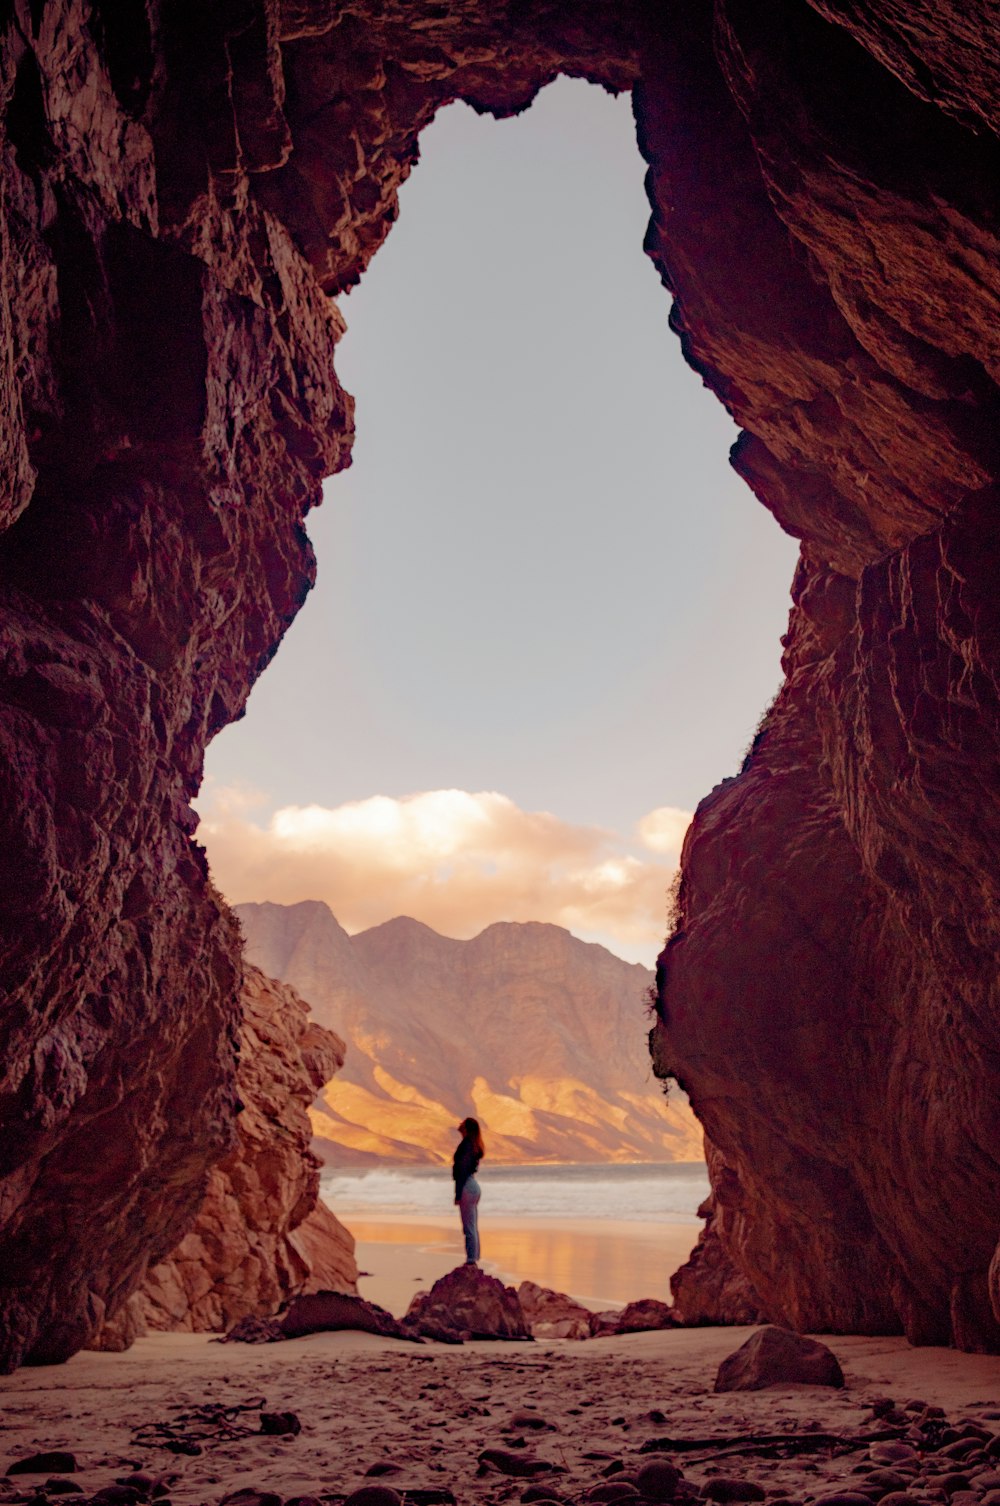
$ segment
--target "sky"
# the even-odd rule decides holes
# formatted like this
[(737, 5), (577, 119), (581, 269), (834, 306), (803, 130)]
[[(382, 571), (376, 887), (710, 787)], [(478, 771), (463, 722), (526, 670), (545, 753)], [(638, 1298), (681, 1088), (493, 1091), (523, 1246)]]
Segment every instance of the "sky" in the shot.
[(687, 365), (668, 323), (670, 299), (641, 249), (648, 215), (629, 95), (614, 98), (586, 82), (558, 79), (523, 116), (499, 123), (457, 103), (443, 110), (421, 138), (421, 161), (401, 191), (401, 216), (357, 289), (339, 301), (349, 329), (337, 352), (337, 375), (358, 400), (353, 467), (325, 484), (323, 505), (307, 523), (320, 565), (318, 583), (251, 697), (246, 718), (221, 732), (208, 750), (200, 832), (219, 885), (230, 901), (324, 899), (352, 933), (404, 912), (454, 936), (470, 936), (494, 920), (548, 920), (650, 966), (663, 940), (667, 894), (690, 812), (718, 780), (735, 774), (762, 712), (777, 688), (796, 549), (727, 464), (737, 428)]

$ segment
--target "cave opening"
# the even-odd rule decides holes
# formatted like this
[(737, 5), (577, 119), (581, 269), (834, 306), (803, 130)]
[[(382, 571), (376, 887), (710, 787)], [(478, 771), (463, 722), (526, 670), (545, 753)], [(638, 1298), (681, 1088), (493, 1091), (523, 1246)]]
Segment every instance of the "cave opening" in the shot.
[[(206, 744), (242, 707), (310, 589), (314, 562), (303, 524), (324, 478), (345, 468), (353, 437), (352, 405), (333, 373), (339, 322), (325, 296), (355, 285), (393, 220), (421, 130), (453, 99), (498, 116), (517, 114), (560, 72), (633, 93), (653, 210), (645, 246), (671, 291), (684, 355), (740, 423), (736, 469), (802, 548), (785, 651), (786, 681), (742, 771), (702, 805), (660, 974), (654, 1030), (658, 1068), (684, 1082), (709, 1138), (716, 1193), (711, 1264), (787, 1325), (1000, 1349), (996, 1165), (997, 747), (1000, 743), (996, 616), (998, 120), (989, 5), (963, 30), (925, 6), (915, 29), (872, 7), (803, 0), (661, 7), (644, 3), (437, 5), (249, 1), (234, 8), (149, 7), (148, 31), (111, 6), (17, 5), (4, 10), (5, 114), (0, 452), (6, 461), (0, 804), (5, 1005), (1, 1366), (63, 1359), (128, 1312), (149, 1271), (181, 1241), (237, 1135), (241, 952), (237, 925), (211, 885), (191, 811)], [(727, 1308), (710, 1280), (698, 1311), (714, 1321)]]
[[(682, 817), (711, 786), (736, 771), (776, 683), (796, 548), (727, 464), (738, 430), (686, 362), (668, 322), (670, 302), (642, 248), (649, 212), (628, 91), (614, 97), (584, 81), (559, 78), (515, 120), (497, 121), (452, 103), (421, 134), (421, 161), (401, 190), (401, 217), (357, 287), (340, 301), (348, 330), (337, 351), (337, 372), (358, 403), (352, 468), (325, 484), (325, 505), (308, 520), (319, 563), (317, 584), (250, 700), (245, 718), (217, 735), (207, 754), (203, 834), (218, 883), (233, 902), (324, 898), (351, 932), (408, 913), (451, 935), (470, 935), (495, 919), (552, 919), (649, 965), (661, 942), (670, 871), (650, 872), (678, 856)], [(531, 812), (550, 812), (563, 825), (611, 830), (606, 887), (565, 897), (520, 894), (503, 852), (452, 850), (449, 870), (415, 839), (411, 865), (385, 862), (385, 844), (407, 841), (406, 800), (442, 791), (502, 793), (524, 823)], [(633, 866), (639, 916), (629, 935), (602, 925), (601, 902), (623, 916), (622, 863)], [(677, 812), (672, 852), (645, 847), (636, 828), (663, 806)], [(321, 859), (340, 834), (349, 844), (352, 866)], [(366, 825), (373, 851), (368, 870), (358, 844)], [(474, 868), (479, 895), (457, 897)], [(440, 822), (456, 814), (442, 797)]]
[[(629, 1049), (594, 1039), (591, 1060), (536, 1042), (545, 1066), (505, 1047), (503, 1036), (527, 1037), (522, 1003), (506, 976), (494, 980), (499, 1038), (472, 1001), (449, 1027), (415, 963), (416, 938), (386, 927), (383, 944), (408, 982), (405, 1017), (374, 953), (384, 923), (412, 917), (447, 938), (473, 938), (497, 922), (551, 922), (648, 969), (662, 943), (668, 892), (689, 811), (709, 785), (735, 772), (776, 681), (796, 549), (727, 465), (737, 428), (683, 360), (657, 273), (641, 250), (649, 215), (629, 93), (614, 97), (581, 80), (556, 80), (514, 121), (496, 121), (453, 103), (421, 132), (421, 160), (400, 193), (401, 218), (341, 307), (347, 322), (336, 369), (358, 404), (352, 468), (327, 484), (324, 507), (308, 521), (318, 558), (317, 585), (251, 698), (245, 719), (219, 734), (208, 753), (203, 832), (214, 877), (241, 917), (251, 962), (298, 988), (319, 1021), (347, 1039), (347, 1062), (317, 1100), (312, 1120), (331, 1175), (343, 1167), (403, 1167), (449, 1157), (454, 1119), (477, 1112), (495, 1162), (595, 1157), (700, 1160), (699, 1133), (679, 1095), (666, 1108), (648, 1062), (641, 986), (622, 975)], [(707, 1185), (690, 1172), (686, 1223), (630, 1253), (592, 1235), (493, 1233), (485, 1248), (523, 1279), (623, 1300), (667, 1296), (669, 1271), (687, 1255)], [(360, 1239), (400, 1237), (390, 1215), (403, 1178), (377, 1174), (325, 1183), (327, 1200)], [(434, 1191), (417, 1178), (403, 1189), (438, 1215), (447, 1208), (447, 1179)], [(372, 932), (349, 954), (327, 918), (306, 911), (320, 900), (351, 935)], [(337, 983), (350, 966), (365, 971), (349, 1000)], [(599, 1124), (598, 1098), (629, 1125)], [(554, 1042), (570, 1017), (548, 1023)], [(445, 952), (439, 992), (449, 998)]]

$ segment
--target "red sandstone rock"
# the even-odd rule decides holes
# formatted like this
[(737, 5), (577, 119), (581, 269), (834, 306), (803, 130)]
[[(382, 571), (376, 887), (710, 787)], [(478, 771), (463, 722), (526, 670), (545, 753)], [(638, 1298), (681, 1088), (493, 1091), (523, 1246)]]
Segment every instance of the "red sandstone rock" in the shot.
[(210, 1173), (205, 1197), (191, 1228), (170, 1256), (150, 1269), (143, 1286), (91, 1342), (91, 1347), (120, 1350), (148, 1330), (227, 1331), (243, 1317), (269, 1318), (299, 1292), (328, 1288), (357, 1293), (352, 1237), (319, 1199), (319, 1163), (310, 1148), (311, 1131), (307, 1109), (315, 1093), (343, 1065), (343, 1042), (308, 1019), (308, 1007), (292, 989), (247, 966), (244, 977), (238, 1089), (243, 1107), (237, 1122), (237, 1145)]
[(1000, 629), (997, 622), (998, 147), (996, 30), (990, 5), (721, 0), (663, 10), (640, 1), (423, 8), (416, 28), (412, 0), (338, 8), (305, 0), (201, 8), (194, 27), (182, 7), (145, 9), (16, 0), (0, 30), (4, 191), (0, 229), (0, 646), (0, 1107), (0, 1367), (64, 1358), (115, 1313), (191, 1225), (210, 1169), (234, 1144), (239, 937), (208, 881), (191, 811), (207, 738), (237, 715), (313, 580), (303, 517), (350, 452), (353, 407), (333, 376), (340, 317), (323, 293), (354, 282), (391, 224), (422, 125), (450, 98), (510, 114), (560, 69), (634, 92), (653, 215), (646, 247), (676, 299), (671, 317), (688, 357), (744, 428), (733, 460), (762, 500), (804, 544), (785, 656), (786, 682), (741, 774), (704, 801), (686, 845), (679, 928), (663, 956), (656, 1060), (685, 1084), (709, 1134), (718, 1209), (713, 1234), (771, 1313), (791, 1323), (1000, 1344), (984, 1324), (1000, 1224), (995, 958), (1000, 940), (996, 751), (1000, 741)]
[(351, 1236), (319, 1199), (319, 1162), (310, 1150), (311, 1130), (307, 1110), (315, 1094), (343, 1064), (344, 1046), (334, 1034), (309, 1021), (308, 1007), (294, 991), (248, 965), (244, 974), (240, 1064), (236, 1085), (244, 1106), (237, 1122), (237, 1146), (210, 1172), (206, 1195), (191, 1230), (167, 1259), (150, 1270), (138, 1300), (146, 1328), (225, 1331), (244, 1316), (270, 1317), (300, 1292), (327, 1288), (356, 1294), (357, 1273)]
[(760, 1329), (720, 1365), (714, 1387), (714, 1391), (757, 1390), (774, 1385), (808, 1384), (839, 1388), (845, 1384), (839, 1362), (826, 1345), (775, 1326), (768, 1326)]
[(284, 1338), (294, 1338), (316, 1332), (354, 1330), (373, 1333), (384, 1336), (411, 1339), (415, 1336), (384, 1309), (355, 1295), (326, 1291), (320, 1291), (295, 1297), (279, 1321)]
[(629, 1302), (618, 1314), (617, 1332), (622, 1334), (661, 1329), (675, 1326), (676, 1320), (671, 1306), (657, 1299), (646, 1298)]
[(590, 1314), (590, 1328), (592, 1336), (597, 1337), (661, 1329), (675, 1326), (677, 1321), (672, 1306), (661, 1301), (647, 1298), (634, 1301), (617, 1310), (611, 1310)]
[(757, 1324), (767, 1319), (759, 1300), (746, 1276), (736, 1268), (723, 1245), (715, 1223), (715, 1199), (711, 1197), (697, 1210), (706, 1222), (691, 1256), (670, 1278), (674, 1320), (682, 1326), (696, 1326), (700, 1324)]
[(547, 1337), (552, 1338), (585, 1339), (591, 1336), (591, 1312), (566, 1295), (540, 1286), (532, 1281), (524, 1281), (518, 1287), (517, 1296), (530, 1331), (535, 1338)]
[(532, 1337), (516, 1291), (471, 1263), (459, 1266), (435, 1282), (429, 1292), (415, 1294), (403, 1321), (413, 1332), (434, 1338), (439, 1330), (466, 1338), (508, 1340), (524, 1340)]

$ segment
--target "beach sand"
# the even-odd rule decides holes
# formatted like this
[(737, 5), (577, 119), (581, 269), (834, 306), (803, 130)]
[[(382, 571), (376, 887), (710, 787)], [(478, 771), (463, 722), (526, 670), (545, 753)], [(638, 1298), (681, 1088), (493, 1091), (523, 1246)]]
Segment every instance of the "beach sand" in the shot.
[[(616, 1307), (641, 1296), (670, 1301), (669, 1276), (688, 1257), (702, 1227), (700, 1223), (639, 1223), (594, 1219), (492, 1218), (482, 1221), (482, 1268), (515, 1286), (527, 1279), (570, 1295), (595, 1310)], [(457, 1218), (353, 1215), (348, 1212), (343, 1217), (357, 1241), (358, 1269), (371, 1273), (359, 1281), (360, 1294), (401, 1317), (415, 1292), (427, 1287), (465, 1257)]]
[[(211, 1506), (240, 1489), (270, 1490), (285, 1503), (301, 1495), (335, 1500), (378, 1478), (399, 1490), (450, 1491), (457, 1504), (517, 1502), (530, 1480), (479, 1468), (479, 1454), (489, 1448), (554, 1467), (552, 1486), (562, 1500), (577, 1503), (610, 1472), (632, 1472), (650, 1458), (639, 1449), (650, 1438), (737, 1438), (749, 1433), (815, 1430), (840, 1434), (872, 1429), (871, 1401), (880, 1395), (941, 1405), (953, 1416), (991, 1417), (986, 1426), (1000, 1430), (1000, 1359), (910, 1346), (900, 1339), (829, 1338), (849, 1380), (845, 1392), (801, 1386), (715, 1396), (712, 1389), (718, 1364), (753, 1330), (718, 1328), (664, 1331), (579, 1342), (474, 1343), (461, 1347), (421, 1345), (355, 1333), (319, 1334), (271, 1345), (222, 1344), (206, 1335), (157, 1335), (139, 1341), (125, 1354), (79, 1354), (64, 1366), (25, 1369), (0, 1381), (0, 1502), (29, 1499), (44, 1477), (1, 1478), (9, 1463), (36, 1451), (65, 1448), (78, 1459), (73, 1480), (89, 1495), (139, 1470), (163, 1479), (171, 1506)], [(364, 1294), (401, 1313), (414, 1291), (452, 1267), (462, 1252), (452, 1220), (357, 1220), (361, 1257)], [(575, 1254), (594, 1241), (593, 1296), (609, 1295), (623, 1232), (579, 1223), (555, 1228), (497, 1221), (485, 1231), (494, 1265), (508, 1275), (560, 1285), (560, 1250), (572, 1238)], [(698, 1483), (715, 1473), (754, 1480), (771, 1497), (799, 1502), (845, 1480), (865, 1451), (832, 1455), (830, 1449), (780, 1460), (705, 1450), (677, 1459)], [(260, 1412), (295, 1412), (303, 1427), (298, 1437), (261, 1434)], [(674, 1259), (659, 1224), (646, 1231), (636, 1248), (655, 1236), (656, 1270), (670, 1272)], [(199, 1453), (175, 1453), (166, 1446), (172, 1434), (144, 1431), (149, 1424), (167, 1424), (177, 1436), (201, 1438)], [(190, 1415), (199, 1408), (231, 1407), (229, 1434)], [(534, 1408), (550, 1426), (538, 1432), (512, 1421), (522, 1408)], [(653, 1295), (634, 1272), (627, 1295)], [(681, 1259), (692, 1231), (678, 1228)]]
[[(616, 1465), (628, 1472), (648, 1461), (640, 1446), (652, 1437), (699, 1438), (818, 1428), (837, 1433), (874, 1428), (869, 1407), (874, 1397), (919, 1398), (959, 1415), (1000, 1415), (1000, 1359), (909, 1346), (901, 1339), (837, 1338), (826, 1340), (841, 1359), (849, 1384), (844, 1392), (804, 1386), (716, 1396), (711, 1392), (717, 1365), (749, 1335), (746, 1329), (701, 1329), (657, 1332), (583, 1342), (425, 1346), (355, 1334), (321, 1334), (269, 1346), (222, 1345), (203, 1335), (164, 1335), (141, 1340), (126, 1354), (80, 1354), (64, 1366), (23, 1370), (0, 1381), (3, 1411), (0, 1468), (37, 1449), (66, 1448), (78, 1457), (76, 1480), (89, 1494), (138, 1469), (165, 1478), (173, 1506), (206, 1506), (239, 1489), (269, 1489), (286, 1502), (297, 1496), (340, 1498), (367, 1482), (373, 1465), (395, 1489), (449, 1490), (460, 1504), (518, 1501), (529, 1480), (477, 1469), (480, 1451), (495, 1447), (556, 1466), (553, 1485), (561, 1498), (576, 1503)], [(783, 1493), (798, 1501), (842, 1481), (865, 1454), (865, 1449), (833, 1458), (828, 1450), (784, 1460), (697, 1452), (680, 1459), (689, 1477), (702, 1482), (712, 1473), (752, 1479), (773, 1496)], [(144, 1424), (173, 1421), (200, 1405), (257, 1403), (243, 1418), (256, 1430), (261, 1401), (269, 1412), (295, 1411), (303, 1427), (298, 1437), (207, 1437), (195, 1457), (174, 1454), (136, 1433)], [(511, 1421), (520, 1408), (534, 1407), (551, 1427), (536, 1434)], [(23, 1479), (0, 1480), (0, 1500), (10, 1500), (16, 1486), (27, 1500)]]

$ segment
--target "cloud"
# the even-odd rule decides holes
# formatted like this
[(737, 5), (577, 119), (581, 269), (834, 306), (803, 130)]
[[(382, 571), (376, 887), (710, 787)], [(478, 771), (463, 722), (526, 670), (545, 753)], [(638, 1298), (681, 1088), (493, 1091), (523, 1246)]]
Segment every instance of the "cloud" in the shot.
[(669, 806), (653, 809), (636, 824), (637, 835), (644, 846), (654, 852), (679, 856), (685, 835), (692, 818), (692, 812)]
[(635, 830), (646, 852), (638, 856), (618, 834), (600, 828), (572, 825), (547, 812), (526, 812), (501, 793), (435, 789), (398, 798), (381, 795), (331, 808), (315, 805), (282, 807), (267, 816), (265, 796), (208, 782), (199, 803), (202, 819), (198, 837), (206, 847), (215, 880), (230, 901), (267, 900), (283, 903), (322, 898), (349, 932), (362, 930), (400, 914), (410, 915), (449, 935), (467, 938), (497, 920), (549, 921), (633, 955), (653, 956), (664, 938), (666, 895), (689, 814), (666, 806), (644, 817)]

